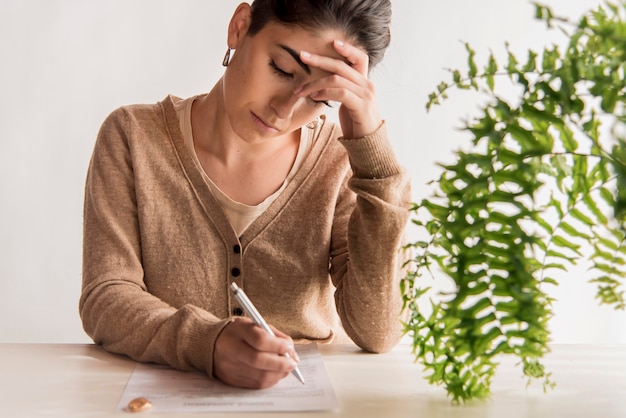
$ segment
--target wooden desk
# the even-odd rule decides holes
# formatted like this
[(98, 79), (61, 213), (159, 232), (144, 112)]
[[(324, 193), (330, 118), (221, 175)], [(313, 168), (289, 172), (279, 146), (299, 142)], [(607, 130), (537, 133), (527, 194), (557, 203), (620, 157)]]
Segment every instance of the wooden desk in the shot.
[[(430, 386), (422, 377), (421, 367), (413, 363), (408, 346), (401, 345), (390, 353), (379, 355), (365, 354), (353, 346), (320, 346), (326, 366), (341, 405), (340, 411), (312, 413), (183, 414), (190, 417), (305, 417), (309, 418), (328, 417), (393, 418), (398, 417), (433, 418), (516, 417), (549, 418), (603, 418), (626, 417), (626, 346), (606, 346), (556, 345), (545, 360), (558, 386), (546, 395), (539, 387), (526, 388), (520, 371), (514, 364), (514, 359), (504, 359), (494, 380), (492, 397), (489, 401), (462, 406), (452, 406), (443, 389)], [(135, 416), (174, 417), (174, 414), (158, 414), (153, 411), (136, 414), (114, 412), (135, 363), (123, 357), (111, 355), (95, 345), (31, 344), (0, 344), (0, 416), (10, 418), (58, 417), (73, 418)]]

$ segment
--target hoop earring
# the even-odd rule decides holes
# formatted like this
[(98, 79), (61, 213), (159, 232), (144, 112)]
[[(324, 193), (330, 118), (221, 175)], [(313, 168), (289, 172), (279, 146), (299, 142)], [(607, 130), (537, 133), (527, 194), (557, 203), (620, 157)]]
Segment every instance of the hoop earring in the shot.
[(225, 68), (226, 67), (229, 65), (231, 56), (231, 50), (232, 50), (229, 46), (223, 59), (222, 64)]

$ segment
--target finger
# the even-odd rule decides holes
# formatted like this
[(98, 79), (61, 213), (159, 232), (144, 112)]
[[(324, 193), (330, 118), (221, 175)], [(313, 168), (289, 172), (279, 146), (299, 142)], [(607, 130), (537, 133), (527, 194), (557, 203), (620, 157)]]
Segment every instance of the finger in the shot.
[(363, 78), (365, 74), (360, 73), (357, 69), (353, 67), (345, 61), (335, 58), (314, 54), (307, 51), (300, 51), (300, 57), (303, 62), (308, 65), (319, 69), (326, 73), (330, 76), (334, 74), (352, 81), (355, 82)]
[(341, 55), (345, 57), (350, 64), (352, 68), (356, 69), (360, 73), (364, 75), (368, 75), (369, 61), (369, 56), (362, 50), (358, 48), (351, 44), (345, 42), (341, 40), (335, 40), (333, 43), (335, 50)]
[[(346, 100), (350, 97), (356, 97), (366, 101), (372, 100), (373, 94), (373, 83), (363, 74), (359, 73), (356, 68), (351, 67), (343, 61), (333, 58), (311, 54), (301, 50), (302, 57), (307, 56), (307, 64), (317, 67), (330, 74), (300, 86), (293, 93), (300, 97), (311, 96), (311, 98), (317, 101), (324, 100), (332, 100), (346, 104)], [(355, 103), (351, 105), (354, 107)]]
[(296, 367), (296, 363), (292, 358), (282, 355), (249, 349), (250, 350), (242, 350), (240, 354), (241, 362), (252, 369), (280, 373), (288, 373)]
[(248, 365), (254, 366), (256, 359), (260, 354), (264, 354), (269, 358), (276, 358), (284, 360), (281, 356), (293, 350), (293, 343), (291, 339), (283, 333), (275, 329), (279, 336), (273, 336), (257, 325), (248, 318), (238, 318), (225, 327), (216, 342), (216, 349), (220, 349), (227, 353), (237, 353), (245, 360)]
[(271, 387), (275, 385), (280, 381), (290, 375), (290, 372), (279, 373), (275, 373), (251, 369), (238, 369), (235, 373), (231, 373), (227, 379), (228, 380), (222, 380), (229, 385), (234, 386), (252, 389), (263, 389)]
[(246, 342), (256, 350), (275, 354), (279, 355), (283, 355), (293, 350), (293, 342), (290, 337), (275, 328), (274, 326), (270, 325), (270, 327), (274, 333), (274, 335), (269, 334), (262, 328), (252, 323), (246, 330), (242, 337)]
[(249, 364), (240, 361), (240, 356), (230, 358), (231, 361), (224, 361), (219, 364), (219, 375), (217, 372), (218, 369), (216, 364), (216, 372), (215, 376), (223, 382), (233, 386), (258, 389), (272, 386), (289, 375), (292, 368), (281, 370), (267, 370), (263, 368), (257, 368)]
[(282, 355), (287, 354), (294, 360), (299, 364), (300, 360), (291, 337), (281, 331), (270, 325), (270, 326), (273, 330), (276, 336), (276, 337), (284, 339), (288, 342), (288, 351), (285, 353), (281, 353)]
[[(223, 329), (216, 342), (214, 354), (214, 376), (230, 385), (249, 388), (265, 388), (273, 385), (286, 376), (295, 368), (296, 363), (291, 359), (273, 352), (258, 351), (245, 340), (244, 336), (257, 332), (258, 328), (252, 321), (243, 318), (234, 321)], [(270, 335), (263, 331), (270, 338)]]
[(356, 102), (350, 104), (350, 99), (356, 99), (362, 101), (368, 101), (373, 96), (368, 92), (369, 84), (359, 85), (337, 75), (332, 75), (312, 81), (303, 85), (294, 93), (300, 97), (304, 97), (308, 96), (315, 101), (330, 101), (337, 102), (354, 107)]
[[(253, 367), (260, 368), (267, 370), (285, 370), (286, 367), (294, 368), (299, 359), (292, 340), (289, 336), (271, 325), (270, 326), (274, 334), (273, 336), (260, 327), (251, 322), (246, 324), (246, 328), (241, 338), (254, 350), (248, 358), (249, 365)], [(261, 353), (267, 355), (261, 357)]]
[(307, 64), (332, 73), (337, 73), (347, 77), (358, 75), (367, 77), (369, 64), (369, 56), (362, 50), (352, 45), (336, 39), (333, 44), (336, 51), (346, 59), (343, 60), (332, 57), (314, 54), (307, 51), (300, 51), (300, 59)]
[(352, 109), (358, 107), (358, 104), (366, 101), (371, 100), (371, 96), (366, 89), (340, 80), (334, 81), (323, 81), (319, 81), (313, 82), (306, 86), (300, 94), (307, 95), (312, 99), (316, 101), (321, 101), (338, 102)]

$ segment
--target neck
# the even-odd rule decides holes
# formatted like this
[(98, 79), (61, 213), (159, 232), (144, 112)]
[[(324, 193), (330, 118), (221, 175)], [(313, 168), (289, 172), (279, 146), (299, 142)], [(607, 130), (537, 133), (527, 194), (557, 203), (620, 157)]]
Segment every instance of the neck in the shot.
[(239, 164), (243, 161), (251, 162), (270, 159), (290, 144), (299, 139), (298, 131), (286, 136), (252, 142), (246, 141), (239, 137), (232, 127), (224, 106), (222, 82), (221, 79), (207, 95), (195, 102), (192, 109), (192, 126), (195, 149), (209, 154), (221, 161), (226, 165)]

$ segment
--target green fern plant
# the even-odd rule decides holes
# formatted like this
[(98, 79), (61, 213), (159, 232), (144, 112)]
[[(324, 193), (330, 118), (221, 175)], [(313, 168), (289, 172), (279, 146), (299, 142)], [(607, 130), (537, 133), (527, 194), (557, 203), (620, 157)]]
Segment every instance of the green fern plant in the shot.
[[(590, 261), (589, 280), (596, 285), (598, 303), (625, 310), (624, 284), (626, 276), (626, 131), (626, 19), (626, 0), (619, 3), (605, 3), (575, 22), (556, 16), (549, 7), (534, 3), (537, 18), (545, 22), (550, 29), (564, 31), (570, 43), (562, 50), (554, 44), (537, 53), (531, 50), (522, 61), (507, 47), (507, 61), (501, 66), (491, 54), (481, 70), (475, 61), (475, 51), (466, 44), (468, 71), (451, 70), (451, 81), (441, 83), (428, 99), (427, 109), (440, 104), (452, 90), (474, 90), (487, 99), (478, 117), (465, 123), (464, 129), (472, 136), (470, 149), (455, 152), (456, 161), (440, 165), (443, 174), (433, 184), (433, 195), (412, 206), (412, 222), (424, 238), (408, 244), (412, 252), (409, 271), (401, 286), (410, 315), (404, 331), (412, 337), (415, 359), (424, 366), (430, 383), (444, 386), (454, 403), (488, 397), (500, 355), (515, 355), (528, 379), (540, 379), (546, 389), (554, 385), (541, 359), (549, 351), (550, 333), (547, 325), (552, 315), (552, 299), (546, 292), (547, 286), (557, 284), (556, 275), (582, 260)], [(433, 297), (429, 282), (440, 273), (453, 283), (453, 290)], [(508, 101), (496, 89), (502, 82), (511, 83), (520, 96)], [(419, 306), (423, 297), (430, 297), (430, 308)]]

